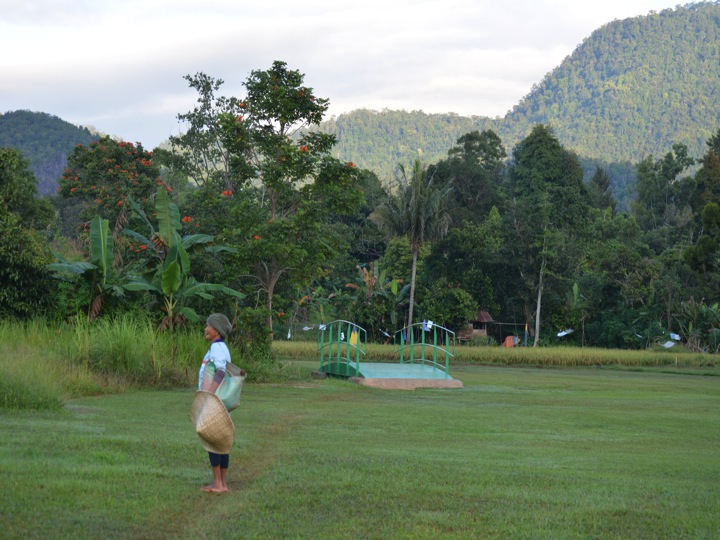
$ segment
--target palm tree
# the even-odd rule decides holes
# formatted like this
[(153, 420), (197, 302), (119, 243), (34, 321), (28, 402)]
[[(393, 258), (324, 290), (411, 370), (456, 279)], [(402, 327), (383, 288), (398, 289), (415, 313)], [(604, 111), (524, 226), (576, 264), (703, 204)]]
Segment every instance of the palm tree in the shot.
[(399, 164), (397, 177), (398, 187), (396, 193), (378, 207), (370, 217), (376, 223), (390, 236), (408, 236), (413, 259), (409, 305), (408, 326), (412, 326), (418, 252), (424, 242), (443, 237), (447, 232), (451, 220), (446, 202), (452, 190), (449, 183), (438, 185), (433, 180), (433, 176), (428, 174), (427, 168), (420, 160), (416, 158), (409, 176), (404, 166)]

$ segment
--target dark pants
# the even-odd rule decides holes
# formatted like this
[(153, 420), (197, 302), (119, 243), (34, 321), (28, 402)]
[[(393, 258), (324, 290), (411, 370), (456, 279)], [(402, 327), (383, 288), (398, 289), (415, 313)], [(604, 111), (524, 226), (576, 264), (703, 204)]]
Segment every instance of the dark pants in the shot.
[(229, 468), (229, 454), (217, 454), (212, 452), (208, 452), (211, 466), (215, 467), (219, 466), (225, 469)]

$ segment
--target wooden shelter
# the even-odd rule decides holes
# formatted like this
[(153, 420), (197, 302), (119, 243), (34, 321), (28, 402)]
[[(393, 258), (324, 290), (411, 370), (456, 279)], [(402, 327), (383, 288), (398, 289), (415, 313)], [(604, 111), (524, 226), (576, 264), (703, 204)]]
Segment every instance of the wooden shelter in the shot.
[(493, 323), (494, 321), (491, 315), (486, 311), (478, 310), (473, 320), (470, 321), (464, 328), (459, 331), (457, 336), (460, 341), (465, 341), (475, 337), (488, 337), (488, 324)]

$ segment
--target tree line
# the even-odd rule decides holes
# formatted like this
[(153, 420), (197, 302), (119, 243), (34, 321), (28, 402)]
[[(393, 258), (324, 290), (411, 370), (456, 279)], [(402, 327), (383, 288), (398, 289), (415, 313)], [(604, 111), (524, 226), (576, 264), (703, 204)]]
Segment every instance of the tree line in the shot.
[(104, 137), (71, 150), (55, 204), (75, 202), (78, 215), (59, 224), (48, 199), (37, 199), (34, 177), (17, 149), (0, 149), (0, 259), (0, 312), (4, 317), (94, 318), (127, 312), (153, 317), (161, 328), (171, 331), (200, 319), (200, 314), (223, 309), (238, 323), (244, 347), (266, 346), (293, 325), (311, 326), (339, 318), (355, 321), (377, 340), (410, 323), (426, 318), (458, 332), (481, 308), (512, 329), (527, 326), (533, 345), (556, 343), (558, 330), (572, 329), (565, 342), (600, 347), (640, 348), (676, 333), (693, 349), (717, 352), (720, 341), (718, 249), (720, 238), (720, 130), (708, 139), (705, 154), (693, 157), (685, 145), (677, 142), (659, 159), (649, 156), (637, 165), (637, 197), (628, 211), (619, 211), (606, 170), (598, 166), (586, 184), (580, 159), (562, 145), (551, 127), (539, 123), (508, 153), (500, 136), (491, 129), (473, 130), (459, 136), (443, 159), (430, 163), (420, 157), (398, 166), (392, 188), (371, 171), (336, 156), (337, 137), (317, 130), (329, 104), (304, 83), (304, 75), (277, 60), (269, 69), (250, 72), (243, 97), (220, 96), (222, 81), (202, 73), (185, 77), (198, 96), (195, 109), (177, 116), (188, 128), (165, 149), (147, 150), (140, 145)]

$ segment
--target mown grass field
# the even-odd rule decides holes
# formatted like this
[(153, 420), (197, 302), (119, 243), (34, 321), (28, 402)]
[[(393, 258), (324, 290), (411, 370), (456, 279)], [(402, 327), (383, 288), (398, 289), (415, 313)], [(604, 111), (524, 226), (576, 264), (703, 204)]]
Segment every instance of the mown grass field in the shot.
[(457, 364), (451, 374), (464, 382), (464, 389), (400, 391), (377, 390), (334, 379), (317, 381), (309, 378), (316, 361), (293, 361), (291, 368), (299, 374), (297, 381), (280, 384), (246, 384), (240, 408), (232, 413), (237, 429), (229, 476), (230, 494), (206, 494), (198, 488), (211, 477), (207, 460), (188, 419), (193, 389), (137, 391), (72, 399), (56, 410), (0, 410), (0, 535), (4, 538), (627, 538), (719, 538), (720, 529), (720, 376), (582, 367), (555, 369)]

